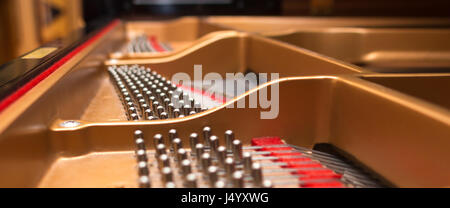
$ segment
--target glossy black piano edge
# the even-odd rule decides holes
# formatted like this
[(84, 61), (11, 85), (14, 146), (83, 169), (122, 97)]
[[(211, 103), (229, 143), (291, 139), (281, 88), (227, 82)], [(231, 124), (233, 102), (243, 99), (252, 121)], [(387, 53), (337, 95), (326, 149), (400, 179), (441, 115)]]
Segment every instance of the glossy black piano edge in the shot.
[[(23, 55), (0, 66), (0, 102), (12, 94), (58, 61), (79, 46), (101, 31), (101, 29), (113, 21), (113, 19), (106, 19), (97, 27), (86, 27), (72, 33), (68, 37), (45, 44)], [(58, 49), (39, 59), (24, 59), (23, 57), (36, 50), (45, 47), (54, 47)]]

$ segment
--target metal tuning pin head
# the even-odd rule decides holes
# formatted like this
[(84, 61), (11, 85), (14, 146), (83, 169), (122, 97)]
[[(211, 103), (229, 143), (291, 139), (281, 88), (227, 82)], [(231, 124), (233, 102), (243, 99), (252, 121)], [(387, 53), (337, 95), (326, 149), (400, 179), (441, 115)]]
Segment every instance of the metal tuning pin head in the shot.
[(214, 187), (217, 188), (226, 188), (226, 182), (222, 180), (220, 180), (216, 182)]
[(235, 164), (233, 159), (231, 158), (226, 158), (225, 163), (225, 171), (227, 178), (227, 180), (231, 182), (232, 180), (232, 174), (234, 173), (235, 169)]
[(174, 118), (174, 108), (175, 110), (174, 105), (173, 103), (169, 103), (167, 107), (168, 113), (171, 118)]
[(178, 133), (176, 129), (170, 129), (169, 132), (169, 142), (170, 146), (174, 145), (172, 143), (175, 138), (178, 138)]
[(198, 134), (196, 133), (191, 133), (189, 137), (189, 141), (191, 149), (191, 155), (196, 155), (196, 145), (198, 142)]
[(212, 157), (215, 158), (217, 158), (217, 149), (219, 145), (219, 140), (217, 136), (213, 135), (209, 137), (210, 151), (212, 153)]
[(160, 118), (163, 119), (168, 119), (168, 114), (166, 112), (162, 112), (160, 115)]
[(154, 140), (154, 146), (156, 150), (157, 145), (160, 144), (164, 144), (165, 142), (164, 143), (164, 139), (162, 135), (163, 134), (157, 134), (153, 136)]
[(218, 181), (218, 167), (214, 166), (209, 166), (208, 169), (208, 175), (210, 186), (210, 187), (214, 187), (216, 182)]
[(157, 158), (162, 155), (167, 154), (166, 150), (166, 146), (163, 144), (158, 144), (156, 148), (156, 155), (155, 153), (156, 158)]
[(164, 111), (164, 107), (160, 105), (157, 107), (157, 112), (159, 117), (161, 117), (161, 115)]
[(172, 141), (173, 147), (173, 149), (175, 153), (177, 153), (179, 149), (183, 147), (182, 142), (180, 138), (176, 138)]
[(202, 169), (204, 174), (207, 175), (208, 173), (208, 168), (211, 164), (211, 157), (209, 153), (203, 153), (201, 163), (202, 161)]
[(144, 118), (148, 120), (150, 119), (148, 119), (149, 117), (154, 115), (152, 110), (150, 109), (146, 109), (144, 112)]
[(139, 119), (139, 117), (136, 113), (132, 113), (130, 116), (131, 120), (136, 121), (140, 120)]
[(229, 152), (232, 152), (233, 145), (232, 143), (235, 139), (234, 132), (232, 130), (228, 130), (226, 131), (225, 132), (225, 137), (226, 147)]
[(194, 105), (194, 110), (196, 113), (200, 113), (201, 111), (201, 104), (199, 102), (195, 102)]
[(252, 170), (252, 157), (250, 152), (247, 152), (243, 153), (243, 161), (244, 169), (245, 173), (250, 174), (251, 174)]
[(161, 170), (162, 180), (164, 183), (173, 182), (173, 173), (171, 168), (169, 167), (165, 167)]
[(189, 105), (184, 105), (183, 108), (183, 112), (185, 116), (188, 116), (191, 110), (191, 106)]
[(273, 188), (273, 183), (269, 180), (264, 180), (263, 184), (263, 188)]
[(149, 171), (147, 163), (148, 162), (142, 161), (138, 163), (138, 172), (139, 176), (147, 176), (149, 175)]
[(143, 138), (137, 138), (135, 141), (136, 146), (137, 150), (146, 150), (145, 142)]
[(242, 172), (243, 171), (235, 171), (233, 174), (232, 179), (233, 177), (232, 183), (234, 188), (244, 188), (244, 176)]
[(186, 177), (186, 179), (185, 184), (186, 188), (197, 188), (197, 178), (195, 174), (193, 173), (189, 174)]
[(189, 98), (189, 103), (192, 108), (194, 108), (195, 102), (194, 98)]
[(186, 159), (188, 159), (187, 151), (183, 148), (179, 148), (177, 152), (177, 158), (180, 168), (181, 166), (181, 162)]
[(174, 182), (168, 182), (165, 184), (165, 188), (176, 188), (176, 186)]
[(181, 110), (177, 108), (173, 110), (173, 118), (177, 118), (181, 115), (180, 111)]
[(151, 186), (150, 180), (149, 176), (145, 175), (144, 176), (140, 176), (139, 179), (139, 188), (150, 188)]
[(145, 149), (141, 149), (136, 151), (137, 161), (146, 161), (144, 162), (148, 161), (147, 154), (146, 150)]
[(190, 174), (192, 173), (192, 169), (190, 160), (186, 159), (182, 161), (181, 164), (181, 171), (184, 177), (185, 177)]
[(210, 147), (209, 140), (210, 136), (211, 138), (212, 132), (211, 127), (207, 126), (206, 125), (203, 129), (203, 139), (205, 143), (205, 147), (208, 148)]
[(140, 130), (135, 130), (134, 133), (134, 139), (136, 140), (140, 138), (143, 139), (143, 132)]
[(196, 143), (195, 150), (196, 148), (196, 153), (198, 164), (202, 164), (200, 163), (201, 159), (202, 156), (205, 151), (204, 149), (204, 145), (200, 143), (198, 143), (197, 145)]
[(254, 187), (262, 187), (263, 185), (263, 178), (262, 174), (261, 165), (258, 163), (253, 163), (252, 166), (251, 170), (251, 174), (253, 179), (253, 183)]
[(158, 161), (158, 165), (160, 169), (163, 169), (165, 167), (170, 167), (170, 159), (167, 154), (162, 154), (164, 155), (160, 155)]
[(227, 155), (226, 148), (223, 146), (219, 146), (217, 149), (217, 157), (218, 163), (220, 168), (224, 169), (225, 167), (225, 162)]

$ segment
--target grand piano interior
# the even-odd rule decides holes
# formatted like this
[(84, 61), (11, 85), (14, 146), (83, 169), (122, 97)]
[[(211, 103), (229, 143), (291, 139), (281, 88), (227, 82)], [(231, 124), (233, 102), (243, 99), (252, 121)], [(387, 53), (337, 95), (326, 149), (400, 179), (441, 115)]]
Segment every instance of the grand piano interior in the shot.
[[(84, 29), (45, 44), (0, 66), (0, 187), (84, 187), (133, 188), (166, 187), (335, 188), (386, 187), (450, 187), (450, 21), (446, 1), (431, 1), (419, 9), (417, 0), (399, 9), (388, 1), (381, 1), (376, 9), (370, 9), (371, 1), (355, 1), (351, 8), (337, 0), (288, 1), (266, 0), (260, 2), (231, 0), (209, 0), (198, 6), (195, 2), (142, 0), (138, 1), (77, 1), (84, 12)], [(178, 82), (177, 75), (194, 78), (200, 68), (203, 76), (190, 82)], [(244, 81), (240, 89), (230, 87), (236, 81)], [(269, 79), (260, 79), (265, 73)], [(258, 103), (250, 104), (258, 97)]]

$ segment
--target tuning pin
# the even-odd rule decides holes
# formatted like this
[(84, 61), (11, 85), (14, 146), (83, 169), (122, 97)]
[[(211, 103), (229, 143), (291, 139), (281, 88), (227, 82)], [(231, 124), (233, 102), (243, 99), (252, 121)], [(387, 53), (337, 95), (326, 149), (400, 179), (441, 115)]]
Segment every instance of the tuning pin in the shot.
[(232, 144), (233, 144), (232, 150), (233, 148), (233, 154), (234, 160), (238, 163), (240, 163), (242, 159), (242, 144), (240, 140), (234, 140)]
[(232, 174), (234, 173), (235, 169), (235, 164), (233, 159), (231, 158), (226, 158), (225, 163), (225, 170), (228, 181), (232, 181)]
[(136, 121), (140, 120), (139, 119), (139, 117), (136, 113), (132, 113), (130, 116), (131, 120)]
[(211, 164), (211, 158), (209, 153), (203, 153), (201, 163), (202, 161), (202, 169), (205, 175), (209, 174), (208, 173), (208, 168)]
[(164, 139), (162, 135), (163, 134), (158, 134), (154, 135), (154, 146), (156, 150), (157, 145), (160, 144), (164, 144), (165, 142), (164, 143)]
[(162, 180), (164, 183), (173, 182), (173, 176), (172, 169), (169, 167), (165, 167), (161, 170), (162, 174)]
[(179, 109), (177, 108), (173, 110), (173, 118), (179, 118), (181, 114)]
[(164, 107), (160, 105), (157, 107), (157, 110), (158, 116), (162, 117), (161, 116), (161, 115), (164, 111)]
[(170, 117), (174, 118), (174, 109), (175, 111), (174, 104), (173, 103), (169, 103), (167, 107), (168, 113)]
[(148, 161), (147, 154), (145, 149), (141, 149), (136, 151), (137, 159), (139, 161)]
[(138, 150), (144, 150), (146, 149), (144, 139), (140, 138), (136, 139), (135, 141), (137, 149)]
[(149, 117), (154, 115), (152, 110), (150, 109), (146, 109), (144, 112), (144, 118), (148, 120)]
[(189, 174), (192, 173), (192, 169), (190, 160), (186, 159), (184, 159), (183, 161), (182, 159), (181, 166), (181, 170), (184, 177), (185, 177)]
[(180, 138), (175, 138), (172, 142), (173, 146), (173, 149), (176, 154), (180, 148), (183, 148), (182, 142)]
[(221, 180), (220, 180), (216, 182), (214, 187), (217, 188), (226, 188), (226, 184), (225, 181)]
[(245, 173), (250, 174), (252, 171), (252, 159), (251, 154), (250, 152), (247, 152), (243, 153), (243, 161), (244, 169)]
[(140, 130), (135, 130), (134, 135), (134, 139), (136, 140), (140, 138), (143, 139), (143, 132)]
[(219, 166), (219, 167), (224, 168), (225, 168), (225, 162), (227, 154), (226, 149), (224, 146), (219, 146), (217, 149), (217, 158)]
[(195, 174), (194, 173), (190, 173), (192, 174), (188, 174), (186, 177), (186, 181), (185, 184), (186, 188), (197, 188), (197, 178)]
[(158, 164), (160, 169), (164, 168), (165, 167), (170, 167), (170, 160), (168, 156), (169, 155), (164, 154), (159, 156)]
[(142, 188), (150, 188), (151, 186), (149, 177), (146, 175), (142, 176), (140, 176), (139, 179), (139, 187)]
[(173, 182), (168, 182), (165, 184), (165, 188), (176, 188), (176, 184)]
[(163, 119), (168, 119), (168, 114), (166, 112), (162, 112), (160, 115), (160, 118)]
[(183, 112), (185, 116), (188, 116), (191, 110), (191, 106), (189, 105), (184, 105), (183, 108)]
[(263, 188), (273, 188), (273, 185), (271, 181), (269, 180), (264, 180), (263, 184)]
[(201, 111), (201, 104), (197, 102), (195, 102), (194, 105), (194, 110), (196, 113), (200, 113)]
[(163, 144), (158, 144), (156, 148), (156, 153), (155, 155), (157, 158), (162, 155), (167, 154), (165, 145)]
[(208, 172), (209, 182), (211, 187), (215, 187), (214, 186), (218, 179), (218, 168), (215, 166), (209, 166), (208, 168)]
[(199, 143), (195, 145), (197, 159), (199, 162), (197, 163), (202, 164), (200, 163), (201, 159), (201, 158), (204, 152), (204, 145), (200, 143)]
[(189, 103), (192, 108), (194, 108), (195, 102), (196, 101), (192, 98), (189, 98)]
[(148, 162), (142, 161), (138, 163), (138, 172), (139, 176), (145, 176), (149, 175), (149, 171), (147, 163)]
[(186, 150), (183, 148), (179, 148), (177, 152), (177, 157), (179, 164), (180, 167), (181, 165), (181, 161), (182, 161), (188, 158)]
[[(169, 142), (170, 146), (174, 145), (172, 143), (175, 138), (178, 138), (178, 134), (176, 129), (170, 129), (169, 132)], [(172, 149), (173, 151), (173, 148)]]
[(217, 149), (219, 145), (219, 140), (217, 136), (213, 135), (209, 137), (210, 150), (212, 154), (212, 157), (216, 158), (217, 156)]

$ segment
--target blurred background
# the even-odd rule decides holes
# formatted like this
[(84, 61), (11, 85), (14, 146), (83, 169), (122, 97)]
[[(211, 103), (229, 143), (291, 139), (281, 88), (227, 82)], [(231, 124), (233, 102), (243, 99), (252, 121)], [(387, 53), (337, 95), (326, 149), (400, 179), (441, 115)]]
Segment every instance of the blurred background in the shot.
[(46, 43), (63, 38), (78, 30), (85, 28), (91, 30), (97, 28), (113, 18), (120, 18), (137, 19), (168, 18), (186, 15), (250, 15), (293, 16), (357, 16), (420, 17), (437, 17), (450, 18), (450, 0), (0, 0), (0, 60), (2, 64)]

